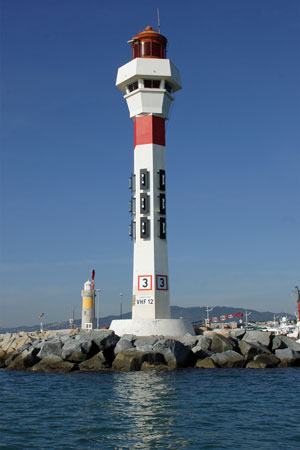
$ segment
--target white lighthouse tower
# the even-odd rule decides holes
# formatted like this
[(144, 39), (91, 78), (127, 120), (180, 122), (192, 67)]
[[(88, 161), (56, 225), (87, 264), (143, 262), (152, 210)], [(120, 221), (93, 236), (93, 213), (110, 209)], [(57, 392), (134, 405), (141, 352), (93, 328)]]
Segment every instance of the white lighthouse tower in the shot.
[(162, 334), (167, 335), (182, 335), (188, 332), (194, 334), (192, 325), (184, 319), (171, 319), (170, 308), (167, 237), (166, 178), (165, 147), (165, 122), (168, 118), (170, 107), (174, 99), (173, 94), (182, 88), (179, 71), (166, 56), (167, 39), (149, 26), (145, 30), (130, 40), (132, 51), (132, 60), (118, 69), (116, 85), (123, 93), (128, 105), (130, 117), (134, 122), (134, 172), (130, 178), (130, 187), (131, 191), (130, 210), (132, 214), (130, 233), (134, 243), (132, 319), (112, 321), (110, 328), (120, 335), (127, 333), (138, 335)]

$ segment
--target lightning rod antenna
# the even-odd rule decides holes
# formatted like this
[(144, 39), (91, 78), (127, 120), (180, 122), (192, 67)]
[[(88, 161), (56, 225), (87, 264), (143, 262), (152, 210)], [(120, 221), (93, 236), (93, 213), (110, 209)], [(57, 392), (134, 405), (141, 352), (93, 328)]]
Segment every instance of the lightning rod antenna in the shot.
[(158, 32), (160, 35), (160, 19), (159, 12), (159, 8), (157, 8), (157, 13), (158, 27)]

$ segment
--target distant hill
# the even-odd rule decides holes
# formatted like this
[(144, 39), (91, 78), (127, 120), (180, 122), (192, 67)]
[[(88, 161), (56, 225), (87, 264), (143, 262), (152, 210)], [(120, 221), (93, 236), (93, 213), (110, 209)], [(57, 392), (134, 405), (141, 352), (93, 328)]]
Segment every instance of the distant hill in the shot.
[[(248, 319), (251, 322), (264, 322), (273, 320), (274, 316), (274, 312), (261, 312), (251, 309), (237, 308), (222, 306), (216, 306), (210, 313), (210, 317), (213, 317), (225, 314), (233, 314), (239, 312), (244, 314), (243, 320), (245, 320), (245, 311), (252, 312)], [(198, 322), (204, 320), (206, 317), (206, 307), (185, 307), (171, 306), (171, 315), (174, 319), (182, 317), (188, 319), (192, 322)], [(27, 332), (39, 330), (40, 326), (41, 325), (37, 324), (33, 326), (25, 326), (5, 328), (0, 328), (0, 333), (26, 331)], [(66, 329), (70, 327), (69, 321), (62, 321), (53, 323), (43, 324), (43, 329), (45, 330)], [(111, 315), (101, 318), (100, 319), (100, 327), (102, 328), (105, 326), (109, 327), (112, 320), (119, 319), (119, 315)], [(284, 312), (280, 313), (281, 314), (276, 313), (276, 316), (286, 316), (294, 320), (294, 316)], [(131, 319), (131, 312), (123, 314), (123, 319)], [(73, 321), (76, 327), (80, 327), (81, 323), (81, 319)], [(237, 318), (230, 321), (237, 321), (241, 318)]]

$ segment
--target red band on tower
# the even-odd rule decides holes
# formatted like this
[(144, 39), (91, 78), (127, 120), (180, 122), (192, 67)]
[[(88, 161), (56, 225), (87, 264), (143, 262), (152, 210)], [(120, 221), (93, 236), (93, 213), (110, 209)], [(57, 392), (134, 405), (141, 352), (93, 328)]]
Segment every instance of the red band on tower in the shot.
[(138, 145), (149, 144), (155, 144), (165, 146), (165, 119), (154, 115), (148, 115), (146, 116), (136, 117), (134, 121), (134, 148)]

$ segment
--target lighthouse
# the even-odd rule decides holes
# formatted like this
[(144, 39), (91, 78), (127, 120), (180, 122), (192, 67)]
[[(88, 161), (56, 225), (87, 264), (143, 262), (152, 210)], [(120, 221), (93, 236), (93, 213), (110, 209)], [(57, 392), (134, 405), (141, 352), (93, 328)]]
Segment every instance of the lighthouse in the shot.
[(92, 272), (92, 281), (88, 280), (84, 283), (84, 288), (81, 292), (82, 300), (82, 316), (81, 327), (83, 330), (87, 330), (94, 329), (95, 327), (95, 290), (94, 285), (95, 269)]
[(167, 335), (181, 335), (189, 332), (193, 334), (193, 329), (190, 323), (183, 319), (171, 319), (170, 306), (170, 284), (168, 266), (167, 223), (167, 180), (165, 151), (166, 147), (165, 126), (175, 94), (181, 87), (180, 72), (167, 57), (167, 39), (149, 26), (130, 40), (132, 55), (132, 60), (118, 69), (116, 85), (122, 92), (127, 103), (130, 118), (134, 121), (134, 169), (129, 179), (131, 222), (129, 228), (129, 233), (133, 241), (133, 275), (132, 320), (113, 320), (110, 328), (120, 335), (127, 333), (142, 335), (160, 334)]

